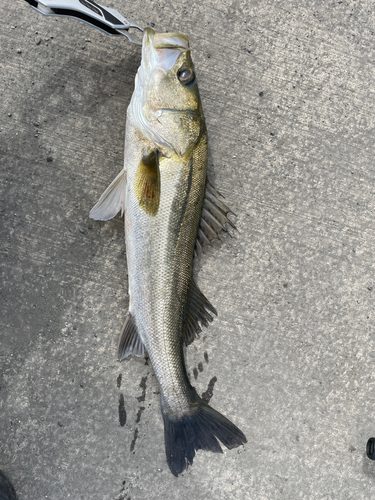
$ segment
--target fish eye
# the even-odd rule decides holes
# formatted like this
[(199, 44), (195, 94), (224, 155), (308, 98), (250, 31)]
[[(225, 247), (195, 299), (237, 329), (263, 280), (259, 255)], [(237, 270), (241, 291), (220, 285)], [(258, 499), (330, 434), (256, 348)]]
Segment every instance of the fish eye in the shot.
[(178, 73), (178, 78), (181, 83), (185, 85), (192, 83), (195, 79), (195, 75), (193, 71), (185, 68), (186, 69), (181, 69)]

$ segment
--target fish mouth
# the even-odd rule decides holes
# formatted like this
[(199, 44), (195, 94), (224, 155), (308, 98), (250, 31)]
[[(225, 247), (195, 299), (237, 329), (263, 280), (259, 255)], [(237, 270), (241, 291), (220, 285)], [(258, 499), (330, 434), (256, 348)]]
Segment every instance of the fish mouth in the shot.
[(189, 49), (189, 42), (187, 37), (179, 33), (156, 33), (152, 28), (145, 28), (144, 32), (142, 48), (142, 62), (144, 62), (149, 72), (156, 68), (163, 70), (166, 74), (172, 69), (180, 53)]
[(156, 34), (152, 28), (147, 27), (144, 31), (144, 37), (143, 44), (150, 42), (154, 49), (180, 49), (185, 50), (189, 49), (189, 42), (188, 38), (184, 35), (176, 32), (164, 33), (160, 33)]

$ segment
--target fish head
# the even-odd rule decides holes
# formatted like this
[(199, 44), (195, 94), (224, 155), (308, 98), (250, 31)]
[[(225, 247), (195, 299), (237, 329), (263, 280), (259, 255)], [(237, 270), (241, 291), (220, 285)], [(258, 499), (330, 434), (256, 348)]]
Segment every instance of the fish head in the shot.
[(150, 140), (156, 143), (165, 155), (176, 154), (183, 157), (190, 152), (205, 129), (204, 118), (195, 73), (194, 65), (191, 58), (188, 39), (183, 34), (175, 33), (157, 34), (150, 28), (145, 28), (142, 47), (142, 61), (136, 77), (135, 88), (130, 106), (135, 123), (143, 134)]

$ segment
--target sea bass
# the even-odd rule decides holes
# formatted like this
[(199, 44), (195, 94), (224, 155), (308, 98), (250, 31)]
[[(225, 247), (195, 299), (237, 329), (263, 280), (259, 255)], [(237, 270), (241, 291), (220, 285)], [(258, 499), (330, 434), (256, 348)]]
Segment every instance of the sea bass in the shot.
[(222, 452), (218, 439), (228, 448), (234, 448), (246, 442), (246, 437), (236, 426), (206, 403), (189, 383), (184, 360), (184, 347), (192, 342), (200, 330), (200, 324), (207, 326), (216, 310), (199, 290), (193, 279), (193, 264), (194, 252), (198, 252), (231, 222), (227, 216), (230, 211), (220, 199), (219, 194), (206, 180), (207, 158), (207, 133), (188, 40), (184, 35), (176, 33), (158, 34), (146, 27), (142, 44), (142, 61), (135, 80), (135, 88), (127, 113), (124, 169), (106, 190), (89, 214), (96, 220), (108, 220), (120, 212), (124, 215), (129, 287), (129, 310), (126, 316), (119, 345), (119, 360), (131, 355), (142, 356), (147, 352), (160, 386), (162, 415), (164, 420), (166, 457), (172, 474), (177, 475), (193, 462), (195, 451), (201, 449), (216, 452)]

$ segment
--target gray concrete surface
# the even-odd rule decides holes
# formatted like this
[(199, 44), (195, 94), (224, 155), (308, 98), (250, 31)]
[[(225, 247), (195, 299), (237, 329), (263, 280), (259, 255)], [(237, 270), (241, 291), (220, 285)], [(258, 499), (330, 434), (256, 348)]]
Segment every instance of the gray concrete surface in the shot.
[(225, 452), (222, 456), (199, 452), (192, 467), (177, 479), (170, 474), (165, 459), (158, 389), (151, 367), (139, 360), (116, 362), (116, 346), (128, 299), (122, 219), (100, 224), (87, 218), (91, 207), (122, 166), (125, 116), (141, 54), (138, 48), (72, 20), (44, 18), (31, 10), (25, 2), (0, 0), (0, 79), (1, 247), (0, 468), (9, 475), (21, 500), (230, 499), (375, 499), (375, 465), (365, 457), (366, 440), (375, 433), (374, 338), (375, 267), (374, 262), (375, 152), (374, 129), (375, 38), (373, 2), (345, 1), (195, 1), (170, 2), (113, 0), (103, 3), (159, 31), (180, 30), (190, 37), (210, 139), (209, 177), (237, 214), (238, 233), (208, 251), (196, 268), (199, 285), (218, 310), (220, 315), (188, 351), (188, 370), (199, 393), (216, 377), (211, 404), (234, 421), (247, 434), (248, 442), (243, 448)]

